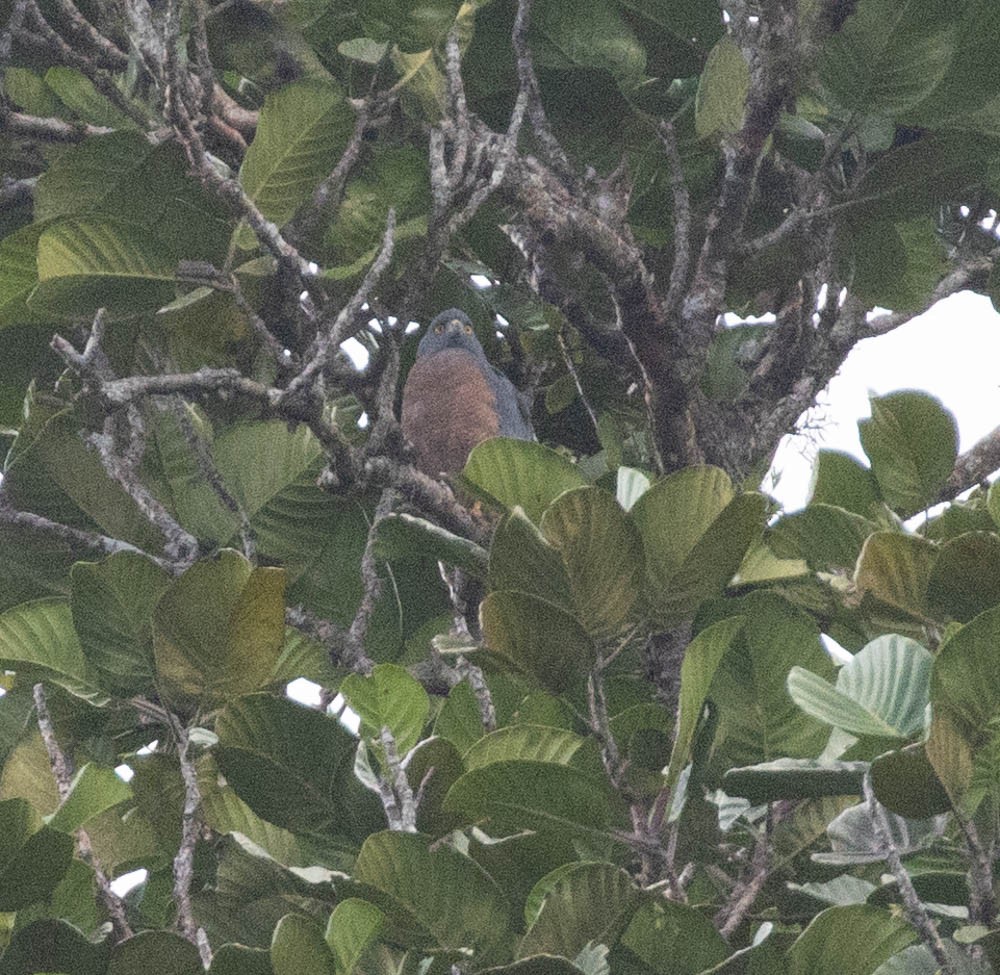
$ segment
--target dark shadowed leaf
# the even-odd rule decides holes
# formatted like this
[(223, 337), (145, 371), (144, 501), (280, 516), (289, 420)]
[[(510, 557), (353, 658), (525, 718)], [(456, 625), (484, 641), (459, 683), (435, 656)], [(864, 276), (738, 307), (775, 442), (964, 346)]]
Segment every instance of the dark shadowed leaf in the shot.
[(942, 547), (931, 571), (927, 591), (927, 602), (930, 612), (966, 623), (980, 613), (1000, 604), (1000, 536), (992, 532), (970, 532), (948, 540)]
[(622, 943), (658, 975), (694, 975), (713, 968), (729, 956), (729, 949), (708, 918), (690, 906), (658, 899), (646, 903), (632, 921), (622, 938)]
[(550, 763), (519, 760), (499, 762), (467, 772), (450, 789), (444, 808), (463, 813), (470, 821), (483, 819), (498, 829), (554, 831), (569, 835), (600, 836), (613, 824), (617, 824), (624, 812), (620, 797), (610, 791), (602, 780), (569, 767)]
[(784, 799), (794, 800), (829, 796), (860, 795), (863, 778), (868, 766), (865, 762), (824, 761), (810, 759), (780, 759), (775, 761), (729, 770), (723, 780), (727, 793), (744, 797), (753, 805)]
[(881, 963), (913, 942), (917, 935), (904, 919), (886, 911), (864, 905), (851, 905), (830, 908), (819, 914), (793, 944), (788, 952), (795, 975), (870, 975)]
[(626, 871), (609, 863), (571, 863), (540, 880), (529, 897), (525, 908), (528, 928), (516, 952), (520, 958), (547, 953), (574, 959), (591, 942), (612, 945), (618, 940), (631, 918), (639, 899), (639, 891)]
[(569, 579), (560, 554), (527, 517), (521, 507), (516, 507), (502, 518), (494, 534), (490, 548), (489, 577), (490, 588), (496, 590), (514, 590), (529, 593), (572, 612), (574, 608)]
[(139, 553), (119, 552), (100, 563), (77, 563), (71, 572), (72, 586), (71, 605), (74, 625), (85, 657), (101, 676), (102, 682), (117, 694), (148, 693), (154, 674), (152, 635), (152, 614), (156, 601), (170, 583), (170, 574)]
[(0, 911), (17, 911), (50, 896), (69, 868), (73, 853), (73, 841), (70, 835), (42, 825), (40, 817), (28, 802), (22, 799), (11, 799), (0, 802)]
[(876, 798), (893, 813), (911, 819), (924, 819), (952, 810), (950, 799), (929, 761), (923, 744), (917, 744), (879, 756), (871, 766), (872, 785)]
[(491, 649), (509, 660), (520, 669), (535, 676), (543, 686), (557, 694), (583, 678), (594, 662), (594, 648), (585, 630), (576, 618), (553, 604), (521, 592), (491, 592), (479, 607), (485, 641)]
[(334, 833), (350, 835), (381, 816), (377, 800), (358, 783), (353, 774), (356, 739), (336, 720), (286, 699), (255, 694), (230, 703), (217, 720), (215, 729), (221, 741), (215, 752), (221, 768), (233, 789), (259, 816), (291, 830), (327, 830)]
[(509, 927), (509, 906), (494, 881), (470, 858), (448, 846), (432, 847), (429, 838), (421, 835), (386, 831), (370, 836), (363, 845), (354, 870), (355, 879), (379, 890), (403, 907), (422, 927), (435, 945), (442, 949), (458, 949), (474, 946), (484, 947), (503, 939)]
[(198, 975), (204, 971), (197, 947), (179, 934), (168, 931), (150, 931), (141, 932), (115, 946), (108, 965), (107, 975), (144, 975), (152, 971), (166, 975)]

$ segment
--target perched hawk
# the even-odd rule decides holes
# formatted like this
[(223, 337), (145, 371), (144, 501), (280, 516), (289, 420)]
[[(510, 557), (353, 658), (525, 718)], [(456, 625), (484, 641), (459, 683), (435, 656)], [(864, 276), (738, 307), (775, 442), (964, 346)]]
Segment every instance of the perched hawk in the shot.
[(490, 364), (467, 315), (461, 310), (453, 308), (439, 313), (431, 322), (417, 349), (417, 357), (404, 386), (402, 405), (402, 427), (405, 435), (415, 448), (417, 466), (432, 477), (462, 471), (472, 447), (491, 437), (500, 436), (531, 440), (535, 439), (527, 405), (512, 383)]

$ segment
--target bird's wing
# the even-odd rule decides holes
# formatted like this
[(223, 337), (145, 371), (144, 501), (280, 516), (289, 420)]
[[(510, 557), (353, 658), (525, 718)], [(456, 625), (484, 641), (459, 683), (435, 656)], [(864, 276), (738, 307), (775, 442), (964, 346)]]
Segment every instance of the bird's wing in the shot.
[(519, 439), (530, 440), (537, 440), (530, 417), (530, 403), (528, 397), (520, 393), (505, 375), (494, 367), (490, 366), (488, 377), (496, 398), (500, 435)]

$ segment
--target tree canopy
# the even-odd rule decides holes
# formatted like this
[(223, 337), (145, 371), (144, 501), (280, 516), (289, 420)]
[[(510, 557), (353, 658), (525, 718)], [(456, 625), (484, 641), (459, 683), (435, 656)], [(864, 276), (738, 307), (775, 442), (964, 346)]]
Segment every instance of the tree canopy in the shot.
[[(759, 487), (776, 448), (860, 339), (887, 332), (960, 289), (996, 296), (1000, 126), (1000, 7), (992, 0), (533, 0), (122, 0), (0, 0), (0, 424), (7, 449), (0, 492), (0, 973), (287, 975), (604, 975), (984, 973), (1000, 969), (994, 874), (1000, 811), (1000, 487), (1000, 432), (961, 455), (947, 407), (918, 390), (876, 397), (860, 431), (867, 462), (820, 450), (809, 505), (784, 514)], [(415, 356), (410, 327), (451, 306), (466, 310), (490, 358), (530, 399), (538, 442), (492, 439), (475, 446), (461, 475), (439, 480), (418, 469), (398, 423), (399, 390)], [(303, 676), (322, 687), (318, 708), (288, 699), (286, 685)], [(111, 881), (141, 867), (146, 879), (122, 897)], [(357, 735), (337, 720), (341, 701), (361, 720)], [(824, 638), (848, 652), (835, 664)]]

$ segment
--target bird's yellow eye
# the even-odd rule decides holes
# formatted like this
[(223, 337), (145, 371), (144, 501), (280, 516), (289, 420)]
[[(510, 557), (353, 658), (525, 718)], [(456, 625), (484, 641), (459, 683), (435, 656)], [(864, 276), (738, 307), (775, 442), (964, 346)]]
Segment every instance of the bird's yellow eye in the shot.
[(439, 335), (444, 332), (444, 325), (439, 323), (434, 328), (434, 334)]
[(474, 330), (472, 325), (471, 324), (467, 324), (464, 326), (464, 330), (466, 334), (472, 334)]

